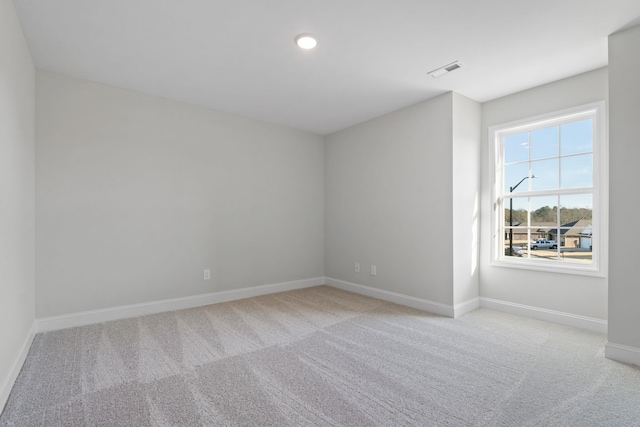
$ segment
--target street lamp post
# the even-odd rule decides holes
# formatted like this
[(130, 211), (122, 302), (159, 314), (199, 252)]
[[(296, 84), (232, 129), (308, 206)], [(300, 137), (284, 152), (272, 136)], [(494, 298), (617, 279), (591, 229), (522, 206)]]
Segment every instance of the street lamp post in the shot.
[[(512, 220), (513, 206), (512, 208), (513, 197), (510, 197), (510, 219), (509, 242), (509, 256), (513, 256), (513, 231), (512, 227), (513, 225)], [(512, 192), (524, 181), (530, 177), (526, 176), (518, 182), (515, 186), (511, 187), (510, 188), (510, 193), (514, 193)], [(532, 174), (531, 179), (536, 178)]]

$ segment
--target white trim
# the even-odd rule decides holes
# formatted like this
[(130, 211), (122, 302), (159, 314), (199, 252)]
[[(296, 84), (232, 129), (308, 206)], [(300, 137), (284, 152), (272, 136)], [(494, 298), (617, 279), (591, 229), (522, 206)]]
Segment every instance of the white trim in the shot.
[[(601, 189), (608, 188), (608, 170), (607, 105), (604, 100), (591, 103), (488, 127), (489, 153), (489, 181), (491, 185), (491, 230), (492, 242), (490, 250), (490, 266), (602, 277), (606, 277), (608, 269), (607, 261), (608, 245), (608, 210), (603, 208), (607, 203), (607, 193)], [(502, 178), (496, 177), (500, 174), (496, 169), (496, 164), (500, 162), (500, 168), (504, 168), (502, 161), (503, 154), (498, 143), (499, 134), (514, 132), (527, 128), (533, 129), (592, 114), (594, 115), (594, 126), (596, 130), (593, 135), (593, 186), (588, 189), (566, 189), (519, 192), (519, 196), (533, 196), (550, 193), (554, 194), (589, 193), (593, 194), (593, 216), (592, 225), (595, 235), (600, 236), (595, 241), (592, 253), (592, 263), (586, 264), (565, 262), (561, 260), (552, 260), (512, 259), (505, 257), (501, 242), (503, 238), (504, 226), (503, 210), (498, 211), (500, 195), (509, 196), (509, 192), (504, 192)]]
[(531, 259), (516, 257), (512, 260), (508, 259), (496, 259), (492, 261), (491, 265), (496, 267), (507, 268), (511, 268), (556, 273), (570, 274), (577, 275), (599, 277), (606, 277), (605, 273), (602, 269), (598, 269), (589, 264), (583, 265), (579, 263), (572, 264), (568, 263), (559, 264), (563, 261)]
[(234, 290), (222, 291), (199, 295), (142, 303), (68, 314), (37, 319), (37, 332), (43, 332), (69, 328), (146, 315), (195, 307), (229, 301), (274, 293), (316, 286), (324, 284), (324, 277), (318, 277), (309, 279), (273, 284), (250, 287)]
[(608, 324), (606, 320), (599, 319), (563, 312), (525, 305), (490, 298), (480, 297), (480, 307), (498, 311), (536, 319), (545, 321), (588, 330), (601, 333), (606, 334), (608, 329)]
[(602, 108), (604, 101), (597, 101), (592, 103), (568, 108), (548, 113), (541, 114), (531, 117), (519, 119), (507, 123), (490, 126), (501, 133), (508, 134), (515, 134), (527, 130), (533, 130), (540, 129), (557, 124), (575, 120), (584, 117), (593, 115), (598, 108)]
[(458, 304), (454, 306), (454, 317), (456, 318), (460, 316), (468, 313), (480, 307), (480, 300), (479, 296), (469, 300)]
[(36, 335), (37, 325), (35, 319), (34, 321), (20, 350), (20, 351), (11, 368), (6, 379), (0, 388), (0, 414), (8, 400), (11, 391), (27, 357), (32, 343)]
[(609, 342), (606, 343), (605, 350), (605, 357), (612, 360), (633, 365), (640, 366), (640, 348), (637, 348), (623, 345)]
[[(334, 287), (344, 290), (387, 301), (425, 311), (444, 316), (453, 318), (455, 314), (455, 308), (452, 306), (431, 301), (398, 293), (375, 288), (350, 282), (340, 280), (328, 277), (325, 277), (325, 284)], [(468, 304), (464, 302), (462, 305)]]

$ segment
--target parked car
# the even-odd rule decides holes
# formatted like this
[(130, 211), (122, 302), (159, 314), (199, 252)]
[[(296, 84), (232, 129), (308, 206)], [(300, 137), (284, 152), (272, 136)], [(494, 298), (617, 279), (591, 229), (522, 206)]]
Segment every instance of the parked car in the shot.
[(544, 239), (536, 239), (530, 243), (530, 247), (532, 250), (543, 249), (557, 249), (557, 244), (555, 241)]
[(514, 247), (512, 248), (512, 252), (510, 255), (510, 249), (511, 248), (507, 247), (505, 249), (505, 256), (514, 256), (521, 257), (523, 256), (523, 252), (521, 248)]

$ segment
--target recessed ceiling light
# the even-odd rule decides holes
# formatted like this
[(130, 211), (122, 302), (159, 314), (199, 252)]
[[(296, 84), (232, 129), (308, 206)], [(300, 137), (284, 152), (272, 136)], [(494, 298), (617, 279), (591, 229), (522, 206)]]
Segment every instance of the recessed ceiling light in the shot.
[(453, 62), (437, 69), (431, 71), (427, 73), (427, 74), (432, 76), (434, 79), (459, 68), (463, 65), (456, 61)]
[(317, 41), (313, 35), (309, 34), (299, 34), (295, 39), (296, 45), (301, 48), (304, 49), (312, 49), (317, 46)]

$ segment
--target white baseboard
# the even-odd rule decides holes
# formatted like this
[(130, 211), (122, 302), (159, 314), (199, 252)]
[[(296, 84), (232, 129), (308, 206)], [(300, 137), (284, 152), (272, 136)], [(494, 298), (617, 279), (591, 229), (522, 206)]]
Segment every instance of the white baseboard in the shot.
[(37, 332), (43, 332), (63, 329), (146, 315), (195, 307), (246, 298), (280, 292), (316, 286), (324, 284), (324, 277), (251, 287), (234, 290), (223, 291), (180, 298), (170, 299), (108, 308), (37, 319)]
[(480, 307), (480, 299), (481, 298), (477, 297), (472, 299), (458, 304), (454, 306), (454, 317), (458, 317), (465, 314), (470, 312)]
[(605, 350), (605, 357), (612, 360), (633, 365), (640, 366), (640, 348), (637, 348), (623, 345), (609, 342), (606, 343)]
[(383, 300), (448, 317), (455, 317), (455, 312), (455, 307), (431, 301), (394, 292), (379, 289), (346, 281), (325, 277), (325, 284), (344, 290)]
[(499, 300), (482, 297), (480, 299), (480, 307), (536, 319), (564, 325), (593, 331), (606, 334), (608, 330), (608, 325), (606, 320), (599, 319), (546, 309)]
[(26, 359), (32, 343), (36, 335), (37, 325), (36, 321), (34, 321), (21, 348), (19, 353), (12, 366), (7, 377), (0, 387), (0, 413), (1, 413), (9, 397), (12, 388), (21, 370)]

